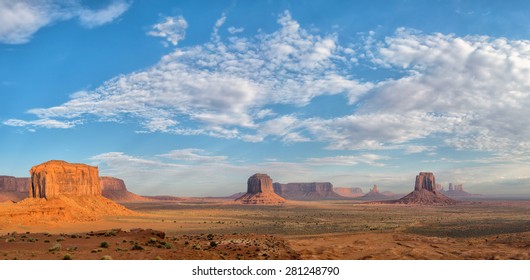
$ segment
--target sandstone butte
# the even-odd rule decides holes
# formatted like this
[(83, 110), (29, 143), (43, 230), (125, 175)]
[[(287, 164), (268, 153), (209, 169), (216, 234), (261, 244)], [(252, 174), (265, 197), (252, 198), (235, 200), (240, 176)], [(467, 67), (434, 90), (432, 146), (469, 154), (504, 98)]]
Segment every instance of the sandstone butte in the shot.
[(267, 174), (260, 174), (258, 173), (251, 176), (247, 181), (247, 193), (236, 199), (243, 204), (255, 204), (276, 205), (280, 205), (286, 202), (286, 200), (274, 192), (272, 180)]
[(45, 198), (49, 199), (61, 196), (102, 196), (99, 177), (98, 168), (84, 164), (68, 163), (64, 161), (52, 160), (33, 167), (30, 169), (31, 181), (31, 186), (29, 192), (30, 198)]
[(288, 184), (275, 183), (273, 184), (274, 192), (279, 195), (287, 199), (294, 200), (313, 200), (336, 199), (343, 199), (345, 198), (334, 192), (333, 185), (328, 182), (311, 182), (309, 183), (286, 183)]
[(446, 205), (455, 204), (458, 202), (454, 200), (437, 191), (435, 185), (436, 187), (435, 177), (432, 172), (420, 172), (416, 177), (414, 191), (410, 193), (402, 198), (397, 200), (389, 201), (386, 203), (409, 204), (432, 205)]
[(72, 164), (64, 161), (52, 160), (31, 168), (31, 185), (29, 189), (29, 198), (0, 209), (0, 223), (15, 223), (26, 224), (43, 223), (89, 221), (96, 220), (103, 216), (114, 215), (134, 215), (134, 212), (102, 196), (98, 171), (97, 167), (81, 164)]

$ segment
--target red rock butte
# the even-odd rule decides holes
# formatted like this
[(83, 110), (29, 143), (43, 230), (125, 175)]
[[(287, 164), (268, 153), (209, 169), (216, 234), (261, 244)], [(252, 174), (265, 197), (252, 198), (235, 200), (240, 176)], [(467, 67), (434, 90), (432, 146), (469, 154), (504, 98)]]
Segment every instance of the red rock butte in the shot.
[(273, 188), (272, 179), (266, 174), (262, 174), (258, 173), (251, 176), (247, 181), (247, 193), (240, 197), (235, 200), (245, 204), (283, 204), (286, 200), (275, 193)]
[(97, 167), (91, 166), (84, 164), (73, 164), (57, 160), (52, 160), (30, 168), (31, 184), (29, 191), (30, 198), (45, 198), (49, 199), (61, 196), (102, 196), (99, 176)]
[(414, 191), (405, 196), (400, 199), (392, 201), (388, 201), (387, 203), (407, 204), (434, 205), (445, 205), (454, 204), (458, 202), (444, 195), (436, 190), (436, 186), (435, 177), (432, 172), (420, 172), (416, 177)]

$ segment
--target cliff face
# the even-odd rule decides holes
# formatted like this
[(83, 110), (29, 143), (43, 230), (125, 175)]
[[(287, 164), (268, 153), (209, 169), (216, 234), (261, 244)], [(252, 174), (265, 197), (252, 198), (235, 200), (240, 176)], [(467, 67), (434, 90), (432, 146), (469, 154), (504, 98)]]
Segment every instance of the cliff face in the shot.
[(116, 201), (121, 202), (144, 201), (149, 201), (150, 199), (140, 196), (127, 190), (125, 183), (122, 179), (112, 177), (104, 176), (100, 176), (100, 183), (102, 191), (102, 195), (107, 198)]
[(288, 199), (297, 200), (312, 200), (333, 199), (337, 199), (344, 198), (339, 195), (333, 191), (333, 185), (328, 182), (311, 182), (309, 183), (286, 183), (288, 184), (275, 183), (273, 184), (274, 192), (283, 197)]
[(424, 189), (429, 191), (432, 192), (436, 191), (436, 186), (434, 174), (431, 172), (420, 172), (416, 177), (415, 186), (415, 190), (419, 190)]
[(18, 178), (10, 176), (0, 176), (0, 192), (17, 192), (26, 193), (29, 191), (29, 187), (31, 183), (31, 179), (29, 178)]
[(31, 177), (31, 186), (29, 190), (29, 196), (33, 198), (46, 198), (48, 199), (58, 197), (62, 195), (67, 196), (100, 196), (102, 195), (98, 171), (99, 168), (83, 164), (72, 164), (64, 161), (52, 160), (36, 166), (32, 167), (30, 171)]
[(244, 204), (281, 204), (285, 203), (285, 199), (276, 194), (273, 189), (272, 180), (267, 174), (261, 174), (257, 173), (250, 177), (247, 181), (247, 193), (236, 199), (238, 201)]

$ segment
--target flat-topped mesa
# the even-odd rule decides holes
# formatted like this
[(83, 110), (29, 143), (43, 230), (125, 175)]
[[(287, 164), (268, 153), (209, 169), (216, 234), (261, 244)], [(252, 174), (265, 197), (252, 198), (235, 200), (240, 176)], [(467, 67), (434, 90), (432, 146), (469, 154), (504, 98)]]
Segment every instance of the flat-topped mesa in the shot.
[(107, 191), (127, 191), (127, 189), (125, 184), (123, 180), (118, 178), (106, 176), (101, 176), (100, 179), (100, 183), (103, 194)]
[(424, 189), (433, 192), (437, 191), (436, 190), (436, 186), (434, 174), (431, 172), (420, 172), (416, 177), (415, 186), (415, 190), (420, 190)]
[(298, 200), (314, 200), (337, 199), (344, 198), (334, 192), (333, 185), (329, 182), (308, 182), (306, 183), (290, 183), (284, 184), (278, 183), (274, 183), (273, 186), (275, 193), (287, 199)]
[(84, 164), (74, 164), (63, 161), (56, 160), (52, 160), (30, 168), (31, 184), (28, 195), (32, 198), (45, 198), (49, 199), (61, 196), (71, 196), (75, 197), (82, 196), (102, 196), (99, 176), (97, 167), (91, 166)]
[(285, 203), (285, 199), (276, 194), (274, 191), (272, 183), (272, 179), (266, 174), (257, 173), (251, 176), (247, 181), (247, 193), (236, 199), (238, 201), (244, 204), (281, 204)]
[(18, 178), (11, 176), (0, 176), (0, 192), (22, 192), (27, 193), (29, 188), (30, 182), (30, 178)]

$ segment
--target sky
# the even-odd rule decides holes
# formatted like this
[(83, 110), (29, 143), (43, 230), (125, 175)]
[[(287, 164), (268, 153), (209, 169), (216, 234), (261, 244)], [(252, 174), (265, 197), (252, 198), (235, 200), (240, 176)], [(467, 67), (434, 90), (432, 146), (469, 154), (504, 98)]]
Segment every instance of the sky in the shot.
[(383, 191), (406, 193), (412, 191), (416, 174), (422, 171), (434, 172), (438, 184), (461, 183), (468, 192), (484, 194), (530, 194), (530, 19), (530, 1), (323, 1), (190, 1), (108, 0), (104, 1), (58, 0), (0, 0), (0, 174), (27, 177), (32, 166), (54, 159), (98, 165), (100, 174), (124, 179), (129, 190), (143, 195), (222, 196), (245, 191), (247, 178), (255, 173), (268, 173), (275, 183), (329, 181), (336, 187), (361, 187), (366, 193), (374, 183)]

